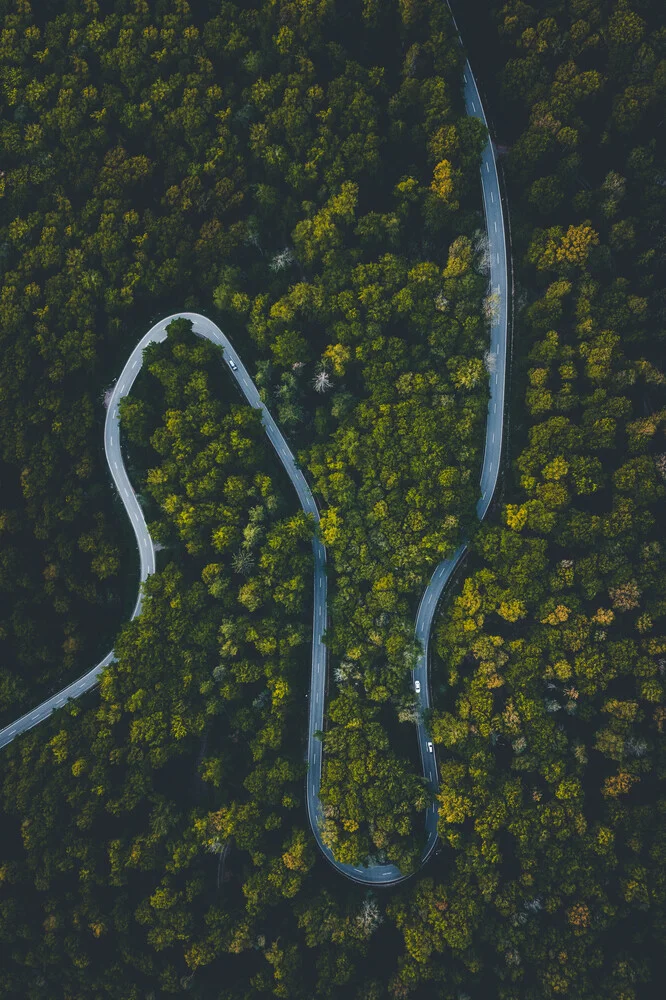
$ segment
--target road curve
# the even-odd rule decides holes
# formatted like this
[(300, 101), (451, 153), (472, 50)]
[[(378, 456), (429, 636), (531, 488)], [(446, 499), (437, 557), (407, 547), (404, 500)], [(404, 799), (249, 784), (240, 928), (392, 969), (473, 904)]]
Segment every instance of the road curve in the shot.
[[(115, 386), (108, 406), (104, 431), (105, 453), (113, 481), (133, 526), (140, 555), (140, 582), (155, 572), (155, 550), (139, 504), (124, 467), (120, 447), (119, 402), (129, 392), (141, 368), (144, 348), (151, 342), (165, 340), (167, 325), (175, 318), (191, 319), (195, 333), (222, 347), (226, 361), (235, 363), (234, 377), (251, 407), (261, 410), (263, 426), (298, 495), (303, 510), (319, 523), (319, 513), (308, 485), (275, 421), (261, 400), (255, 385), (226, 336), (213, 322), (200, 314), (183, 312), (166, 318), (154, 325), (135, 346)], [(482, 154), (481, 177), (490, 259), (490, 287), (498, 305), (491, 321), (489, 357), (490, 394), (481, 482), (481, 495), (477, 505), (478, 518), (485, 518), (497, 483), (502, 445), (508, 318), (508, 286), (506, 242), (498, 175), (493, 147), (489, 140)], [(322, 640), (326, 628), (327, 608), (326, 550), (320, 539), (313, 537), (314, 579), (311, 675), (309, 704), (306, 794), (309, 822), (322, 853), (339, 872), (357, 883), (371, 885), (393, 885), (409, 877), (393, 865), (354, 866), (337, 862), (321, 839), (322, 809), (319, 795), (322, 770), (322, 742), (314, 735), (323, 730), (327, 667), (326, 648)], [(420, 684), (419, 701), (422, 712), (430, 707), (428, 676), (428, 643), (432, 622), (441, 594), (468, 548), (463, 542), (453, 555), (438, 564), (420, 602), (414, 631), (422, 650), (413, 672), (413, 681)], [(48, 717), (56, 709), (94, 687), (101, 671), (115, 659), (112, 650), (90, 671), (0, 731), (0, 748)], [(438, 790), (437, 762), (422, 717), (417, 732), (424, 776), (432, 791)], [(478, 90), (468, 62), (464, 66), (464, 93), (468, 113), (486, 122)], [(425, 864), (437, 845), (437, 803), (429, 807), (425, 816), (426, 842), (420, 863)], [(132, 618), (140, 614), (142, 598), (141, 587)]]

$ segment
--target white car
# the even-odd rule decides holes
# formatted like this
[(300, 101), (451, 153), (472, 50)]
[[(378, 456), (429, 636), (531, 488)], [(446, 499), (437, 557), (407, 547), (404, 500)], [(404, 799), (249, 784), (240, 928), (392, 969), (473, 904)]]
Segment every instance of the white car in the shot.
[(414, 685), (414, 689), (417, 694), (419, 694), (421, 690), (420, 680), (415, 680)]
[(427, 744), (427, 749), (429, 753), (433, 753), (434, 752), (433, 747), (433, 743), (430, 741), (428, 741)]
[(228, 358), (228, 364), (232, 371), (238, 371), (238, 367), (232, 358)]

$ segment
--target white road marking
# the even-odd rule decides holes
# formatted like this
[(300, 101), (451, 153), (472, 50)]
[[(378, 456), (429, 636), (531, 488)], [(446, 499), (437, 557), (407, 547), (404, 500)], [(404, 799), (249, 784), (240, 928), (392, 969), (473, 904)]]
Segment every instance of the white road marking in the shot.
[(489, 174), (490, 170), (488, 161), (487, 160), (485, 164), (486, 168), (486, 170)]
[(496, 233), (497, 231), (497, 223), (495, 220), (494, 225), (494, 229)]
[(490, 193), (491, 202), (494, 203), (494, 196), (492, 190)]
[(471, 103), (473, 112), (476, 112), (476, 106), (473, 101)]

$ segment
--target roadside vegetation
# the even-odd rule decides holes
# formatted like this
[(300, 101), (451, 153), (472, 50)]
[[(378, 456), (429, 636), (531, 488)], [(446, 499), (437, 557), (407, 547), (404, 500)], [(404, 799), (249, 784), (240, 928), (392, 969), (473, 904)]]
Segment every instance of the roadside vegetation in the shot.
[[(408, 669), (414, 660), (414, 611), (431, 571), (473, 525), (487, 393), (484, 251), (477, 170), (484, 128), (464, 114), (460, 80), (462, 56), (447, 8), (440, 3), (370, 5), (354, 3), (212, 5), (209, 18), (187, 5), (70, 3), (45, 23), (22, 2), (6, 15), (5, 64), (6, 226), (3, 330), (7, 346), (0, 403), (10, 501), (3, 518), (6, 607), (1, 634), (5, 718), (9, 719), (106, 653), (133, 599), (134, 540), (111, 490), (102, 449), (102, 390), (154, 315), (193, 307), (213, 315), (231, 336), (308, 475), (322, 510), (322, 535), (329, 551), (331, 684), (323, 787), (327, 841), (341, 859), (357, 862), (372, 854), (413, 869), (421, 849), (427, 793), (419, 771)], [(209, 543), (208, 505), (192, 496), (188, 545)], [(123, 422), (138, 441), (144, 401), (127, 403)], [(30, 556), (17, 572), (24, 548)]]
[[(664, 977), (664, 554), (660, 512), (666, 488), (664, 372), (664, 15), (655, 0), (510, 3), (493, 12), (479, 0), (469, 3), (462, 33), (487, 45), (475, 63), (502, 131), (517, 283), (513, 389), (503, 490), (435, 627), (432, 728), (440, 762), (440, 853), (420, 876), (388, 894), (370, 894), (337, 877), (317, 854), (304, 811), (304, 761), (311, 625), (311, 529), (258, 423), (211, 346), (177, 321), (164, 345), (154, 345), (121, 416), (129, 467), (161, 550), (142, 616), (112, 637), (119, 658), (95, 692), (4, 750), (0, 850), (0, 997), (218, 997), (222, 1000), (446, 998), (637, 1000), (657, 996)], [(482, 133), (462, 112), (460, 50), (444, 3), (432, 0), (185, 4), (75, 2), (31, 7), (21, 0), (3, 5), (4, 281), (0, 310), (4, 352), (0, 389), (3, 501), (2, 703), (10, 718), (42, 691), (94, 663), (102, 620), (122, 621), (122, 585), (133, 544), (103, 466), (101, 388), (156, 316), (187, 308), (210, 313), (233, 339), (314, 487), (329, 553), (331, 678), (323, 786), (329, 843), (344, 861), (373, 856), (412, 866), (422, 843), (423, 784), (406, 748), (415, 712), (407, 681), (416, 605), (434, 564), (473, 529), (486, 403), (486, 285), (477, 182)]]
[[(517, 295), (513, 417), (504, 497), (495, 519), (477, 534), (461, 592), (442, 613), (435, 638), (442, 689), (432, 725), (441, 763), (440, 835), (451, 847), (456, 898), (487, 943), (493, 942), (505, 996), (645, 997), (659, 988), (665, 896), (664, 788), (666, 699), (666, 548), (662, 521), (666, 490), (665, 265), (663, 233), (666, 216), (663, 129), (666, 65), (663, 12), (659, 5), (575, 3), (566, 15), (560, 5), (508, 3), (497, 17), (502, 52), (500, 129), (523, 125), (506, 158)], [(423, 927), (415, 908), (403, 926)]]

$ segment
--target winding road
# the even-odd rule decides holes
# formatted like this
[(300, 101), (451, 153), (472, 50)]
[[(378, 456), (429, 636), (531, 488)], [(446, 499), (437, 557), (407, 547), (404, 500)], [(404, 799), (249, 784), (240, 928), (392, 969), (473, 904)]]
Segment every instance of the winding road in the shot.
[[(141, 369), (144, 349), (150, 342), (166, 340), (166, 327), (176, 317), (191, 320), (194, 332), (220, 346), (231, 371), (250, 406), (261, 411), (264, 429), (294, 486), (303, 510), (319, 522), (319, 515), (312, 493), (278, 426), (262, 402), (257, 389), (225, 334), (210, 320), (200, 314), (184, 312), (170, 316), (155, 324), (136, 345), (115, 385), (107, 410), (104, 434), (105, 453), (111, 475), (132, 524), (140, 554), (140, 582), (155, 572), (155, 549), (140, 506), (126, 472), (121, 453), (119, 418), (119, 401), (129, 393)], [(505, 232), (498, 176), (492, 142), (488, 142), (482, 154), (481, 176), (490, 258), (490, 285), (498, 306), (491, 322), (489, 358), (490, 394), (481, 482), (481, 495), (476, 509), (480, 520), (485, 517), (496, 487), (502, 447), (507, 341), (508, 274)], [(322, 807), (319, 796), (322, 771), (322, 743), (314, 734), (323, 730), (327, 667), (326, 648), (322, 640), (327, 622), (326, 550), (319, 538), (313, 538), (314, 586), (311, 673), (309, 705), (306, 793), (309, 820), (320, 850), (337, 870), (356, 883), (371, 885), (393, 885), (409, 877), (393, 865), (354, 866), (337, 862), (321, 839)], [(420, 602), (414, 632), (423, 649), (412, 674), (421, 687), (418, 696), (422, 712), (430, 707), (428, 676), (428, 644), (433, 618), (444, 588), (467, 550), (466, 542), (437, 566)], [(116, 659), (112, 650), (90, 671), (0, 731), (0, 748), (50, 716), (52, 712), (94, 687), (101, 672)], [(434, 792), (438, 786), (437, 762), (422, 718), (416, 726), (424, 776)], [(474, 77), (467, 61), (464, 68), (464, 91), (467, 112), (487, 124)], [(425, 819), (426, 841), (421, 861), (424, 865), (437, 845), (437, 803), (428, 808)], [(141, 613), (141, 587), (132, 618)]]

